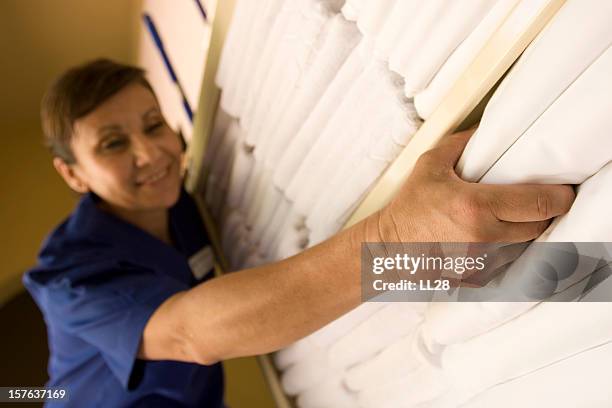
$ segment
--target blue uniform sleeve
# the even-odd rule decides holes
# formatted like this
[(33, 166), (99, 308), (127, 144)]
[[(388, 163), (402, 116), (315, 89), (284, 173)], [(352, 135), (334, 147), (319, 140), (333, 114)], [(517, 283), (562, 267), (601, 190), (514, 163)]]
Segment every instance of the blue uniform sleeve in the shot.
[(158, 274), (146, 269), (129, 267), (121, 270), (113, 270), (96, 276), (96, 280), (74, 283), (66, 278), (45, 286), (43, 300), (47, 318), (64, 330), (86, 341), (99, 351), (110, 369), (126, 390), (134, 387), (131, 377), (136, 362), (143, 331), (151, 315), (166, 299), (179, 292), (189, 289), (188, 285), (168, 276)]

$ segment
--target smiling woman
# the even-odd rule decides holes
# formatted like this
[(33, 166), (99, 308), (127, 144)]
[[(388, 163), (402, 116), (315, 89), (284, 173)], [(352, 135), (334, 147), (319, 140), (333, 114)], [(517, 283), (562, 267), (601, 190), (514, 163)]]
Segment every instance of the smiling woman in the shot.
[[(181, 181), (181, 164), (182, 145), (178, 135), (168, 126), (162, 114), (157, 100), (150, 86), (146, 81), (141, 70), (130, 67), (122, 67), (108, 60), (97, 60), (87, 66), (87, 73), (92, 76), (93, 87), (86, 82), (91, 78), (82, 78), (75, 74), (80, 71), (73, 70), (59, 80), (47, 95), (43, 103), (43, 121), (48, 144), (55, 153), (54, 166), (71, 188), (79, 193), (94, 192), (102, 199), (104, 209), (150, 233), (165, 242), (171, 242), (166, 233), (166, 209), (175, 204), (179, 196)], [(110, 83), (106, 88), (100, 85), (104, 80)]]

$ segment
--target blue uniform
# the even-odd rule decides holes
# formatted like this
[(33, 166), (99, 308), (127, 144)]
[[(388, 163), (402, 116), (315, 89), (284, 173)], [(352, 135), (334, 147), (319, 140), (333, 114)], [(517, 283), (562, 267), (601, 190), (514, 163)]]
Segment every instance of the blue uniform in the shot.
[(223, 407), (223, 372), (220, 364), (209, 366), (170, 361), (144, 361), (136, 358), (143, 330), (151, 314), (169, 297), (211, 277), (212, 270), (199, 281), (192, 272), (188, 260), (209, 244), (197, 207), (189, 195), (183, 191), (179, 200), (169, 211), (170, 230), (175, 247), (170, 246), (138, 228), (98, 208), (96, 204), (99, 199), (93, 194), (85, 195), (72, 215), (47, 237), (39, 256), (39, 265), (24, 275), (24, 284), (42, 311), (46, 322), (50, 351), (48, 387), (65, 387), (70, 395), (68, 403), (57, 402), (57, 406), (92, 407)]

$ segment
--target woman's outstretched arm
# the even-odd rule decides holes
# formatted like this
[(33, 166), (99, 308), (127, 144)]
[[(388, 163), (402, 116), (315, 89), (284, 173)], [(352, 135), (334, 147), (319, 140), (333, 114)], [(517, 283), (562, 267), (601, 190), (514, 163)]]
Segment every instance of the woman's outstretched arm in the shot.
[(311, 333), (359, 305), (361, 297), (361, 242), (524, 242), (535, 238), (548, 226), (550, 219), (568, 211), (574, 199), (573, 188), (561, 185), (486, 185), (464, 182), (455, 174), (454, 167), (472, 132), (468, 131), (449, 136), (441, 141), (437, 147), (422, 155), (413, 172), (397, 196), (388, 206), (324, 242), (288, 259), (215, 278), (171, 297), (156, 310), (145, 327), (138, 358), (157, 360), (165, 359), (211, 364), (224, 359), (265, 353), (277, 350)]

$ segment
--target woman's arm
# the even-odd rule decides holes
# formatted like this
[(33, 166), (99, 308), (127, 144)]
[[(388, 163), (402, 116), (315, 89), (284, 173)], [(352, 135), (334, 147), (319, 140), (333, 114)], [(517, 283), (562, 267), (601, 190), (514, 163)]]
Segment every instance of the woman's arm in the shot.
[(309, 334), (359, 305), (361, 297), (361, 242), (523, 242), (537, 237), (548, 225), (551, 218), (568, 211), (574, 198), (573, 188), (567, 186), (535, 185), (494, 186), (463, 182), (455, 173), (454, 167), (472, 132), (462, 132), (445, 138), (437, 147), (423, 155), (397, 197), (387, 207), (328, 240), (293, 257), (274, 263), (230, 274), (205, 282), (190, 290), (174, 295), (161, 305), (152, 316), (144, 330), (139, 358), (155, 360), (164, 359), (211, 364), (224, 359), (265, 353), (277, 350)]

